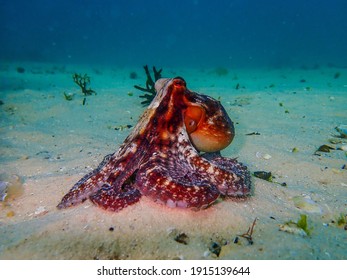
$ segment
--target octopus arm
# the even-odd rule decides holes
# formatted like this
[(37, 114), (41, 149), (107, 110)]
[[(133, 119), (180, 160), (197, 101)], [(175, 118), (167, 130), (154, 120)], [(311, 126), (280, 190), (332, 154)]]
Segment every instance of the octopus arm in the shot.
[(57, 206), (58, 209), (63, 209), (83, 202), (88, 199), (90, 195), (97, 192), (104, 184), (104, 182), (110, 174), (114, 168), (114, 154), (108, 154), (103, 160), (96, 169), (87, 174), (74, 185), (69, 191), (62, 199), (61, 201)]
[(251, 176), (249, 171), (246, 166), (239, 162), (235, 159), (230, 158), (222, 157), (218, 151), (214, 153), (205, 153), (202, 157), (196, 160), (206, 161), (209, 163), (202, 166), (207, 166), (205, 169), (206, 173), (211, 173), (212, 179), (217, 181), (218, 188), (222, 194), (231, 197), (244, 197), (250, 194), (252, 187), (251, 180)]
[(156, 156), (154, 157), (141, 167), (137, 174), (136, 178), (137, 186), (141, 193), (151, 198), (155, 201), (166, 205), (172, 208), (176, 207), (183, 208), (202, 209), (206, 208), (214, 202), (218, 198), (220, 193), (217, 188), (198, 174), (194, 172), (186, 161), (181, 161), (177, 158), (169, 157), (165, 158)]
[(138, 202), (141, 197), (141, 193), (135, 188), (129, 185), (126, 185), (120, 188), (116, 188), (107, 184), (104, 184), (101, 189), (94, 194), (90, 196), (91, 201), (95, 204), (106, 210), (117, 212), (128, 206)]

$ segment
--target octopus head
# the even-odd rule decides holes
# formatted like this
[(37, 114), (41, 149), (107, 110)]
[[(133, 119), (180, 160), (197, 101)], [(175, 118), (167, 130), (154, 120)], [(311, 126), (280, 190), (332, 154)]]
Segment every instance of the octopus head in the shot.
[(186, 129), (192, 143), (199, 151), (206, 152), (214, 152), (219, 151), (227, 147), (232, 142), (234, 135), (234, 128), (233, 124), (225, 110), (219, 101), (207, 96), (195, 93), (195, 97), (193, 101), (187, 102), (187, 107), (184, 113), (184, 121)]
[(218, 101), (209, 98), (208, 102), (201, 106), (197, 105), (188, 106), (184, 114), (184, 122), (191, 141), (197, 150), (204, 152), (214, 152), (219, 151), (229, 146), (234, 137), (234, 127), (232, 122), (222, 106)]
[(202, 152), (214, 152), (219, 151), (227, 147), (232, 142), (234, 135), (234, 126), (227, 113), (220, 102), (211, 97), (193, 92), (186, 88), (186, 83), (183, 78), (179, 77), (171, 79), (160, 79), (156, 82), (155, 86), (157, 94), (156, 99), (161, 100), (167, 95), (171, 98), (168, 107), (169, 108), (166, 113), (166, 121), (172, 121), (179, 110), (181, 110), (185, 127), (190, 140), (196, 149)]

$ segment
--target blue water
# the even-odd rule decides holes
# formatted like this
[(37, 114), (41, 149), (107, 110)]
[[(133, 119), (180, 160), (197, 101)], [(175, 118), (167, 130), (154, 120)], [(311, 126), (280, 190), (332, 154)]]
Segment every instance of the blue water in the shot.
[(156, 0), (33, 0), (0, 0), (0, 60), (5, 61), (17, 61), (21, 60), (68, 63), (99, 63), (117, 66), (150, 64), (162, 67), (175, 66), (198, 67), (202, 66), (247, 67), (290, 67), (331, 65), (341, 67), (347, 67), (347, 0), (341, 0), (281, 0), (178, 0), (174, 1)]

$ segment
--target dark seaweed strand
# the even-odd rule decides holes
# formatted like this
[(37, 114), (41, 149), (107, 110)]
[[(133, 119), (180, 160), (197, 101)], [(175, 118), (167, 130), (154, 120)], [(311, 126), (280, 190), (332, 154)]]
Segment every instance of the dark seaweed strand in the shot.
[(86, 74), (83, 75), (75, 73), (73, 76), (73, 79), (76, 84), (81, 88), (82, 93), (86, 96), (94, 94), (96, 95), (96, 92), (90, 88), (88, 90), (87, 87), (90, 83), (90, 77)]
[(150, 103), (154, 98), (156, 94), (155, 87), (155, 82), (162, 77), (161, 75), (162, 69), (158, 70), (157, 70), (155, 66), (153, 66), (154, 80), (153, 79), (147, 65), (145, 65), (144, 68), (146, 75), (147, 79), (146, 80), (146, 88), (141, 87), (136, 85), (134, 85), (135, 88), (143, 92), (147, 92), (146, 94), (138, 96), (141, 98), (147, 99), (141, 102), (142, 105), (145, 106), (149, 105)]

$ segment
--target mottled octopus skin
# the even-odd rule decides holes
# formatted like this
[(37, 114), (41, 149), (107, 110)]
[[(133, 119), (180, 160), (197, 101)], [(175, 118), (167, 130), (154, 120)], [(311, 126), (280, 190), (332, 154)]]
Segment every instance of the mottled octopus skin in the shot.
[(106, 156), (97, 168), (79, 180), (63, 198), (57, 206), (60, 210), (83, 202), (89, 198), (93, 203), (106, 210), (119, 211), (124, 208), (139, 201), (142, 195), (149, 197), (156, 202), (172, 207), (199, 209), (207, 208), (219, 197), (244, 197), (250, 194), (251, 188), (250, 174), (246, 167), (235, 159), (226, 158), (221, 156), (219, 151), (229, 145), (234, 136), (234, 129), (233, 124), (221, 104), (213, 98), (187, 90), (185, 81), (179, 77), (172, 79), (159, 79), (155, 85), (157, 94), (131, 133), (125, 140), (117, 152)]

